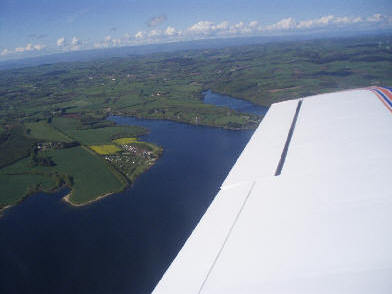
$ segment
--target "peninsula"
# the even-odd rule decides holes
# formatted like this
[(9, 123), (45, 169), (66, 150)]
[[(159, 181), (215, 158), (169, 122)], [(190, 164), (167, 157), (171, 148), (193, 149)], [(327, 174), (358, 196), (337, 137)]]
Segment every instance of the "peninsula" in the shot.
[(368, 37), (273, 43), (204, 50), (190, 50), (168, 53), (102, 59), (86, 62), (60, 63), (0, 71), (0, 209), (17, 203), (37, 191), (52, 192), (66, 186), (72, 191), (66, 200), (73, 205), (84, 205), (112, 193), (120, 192), (157, 161), (163, 151), (161, 147), (137, 139), (142, 135), (149, 131), (136, 126), (119, 126), (106, 119), (111, 115), (135, 116), (139, 118), (172, 120), (191, 124), (234, 129), (255, 129), (261, 120), (259, 116), (237, 112), (226, 107), (203, 104), (203, 92), (207, 89), (267, 106), (275, 102), (323, 93), (374, 85), (392, 85), (392, 37), (388, 35)]

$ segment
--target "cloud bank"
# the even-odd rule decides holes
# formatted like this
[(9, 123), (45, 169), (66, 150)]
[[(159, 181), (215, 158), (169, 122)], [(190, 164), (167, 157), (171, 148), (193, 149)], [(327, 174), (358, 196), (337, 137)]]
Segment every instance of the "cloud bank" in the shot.
[(329, 31), (344, 29), (360, 30), (363, 29), (392, 29), (392, 16), (385, 15), (377, 13), (366, 17), (354, 16), (342, 16), (328, 15), (313, 19), (302, 20), (298, 21), (292, 17), (284, 18), (272, 24), (263, 25), (257, 20), (246, 22), (241, 21), (236, 23), (231, 23), (227, 20), (216, 23), (208, 20), (201, 20), (185, 28), (179, 29), (172, 25), (167, 26), (162, 28), (162, 24), (167, 21), (167, 17), (164, 15), (157, 16), (150, 19), (147, 24), (149, 29), (125, 34), (121, 36), (112, 36), (122, 29), (118, 28), (109, 30), (110, 34), (105, 36), (102, 40), (93, 42), (89, 41), (84, 41), (75, 36), (67, 40), (64, 36), (59, 37), (53, 45), (27, 43), (29, 44), (12, 49), (8, 48), (0, 48), (0, 57), (11, 55), (31, 53), (43, 50), (54, 52), (61, 52), (97, 48), (107, 48), (166, 42), (240, 36), (259, 36), (286, 33)]
[(164, 30), (159, 30), (155, 28), (148, 31), (140, 31), (135, 34), (135, 38), (139, 41), (143, 40), (151, 42), (158, 39), (162, 41), (175, 38), (181, 40), (195, 39), (217, 37), (225, 37), (247, 35), (258, 35), (289, 32), (301, 32), (321, 30), (335, 30), (344, 28), (347, 29), (361, 29), (392, 28), (392, 17), (380, 14), (375, 14), (368, 17), (359, 17), (326, 15), (319, 18), (298, 21), (292, 17), (288, 17), (280, 20), (275, 23), (267, 25), (260, 25), (258, 20), (247, 22), (230, 23), (229, 21), (224, 21), (217, 23), (206, 20), (202, 20), (182, 30), (177, 29), (173, 26), (169, 26)]

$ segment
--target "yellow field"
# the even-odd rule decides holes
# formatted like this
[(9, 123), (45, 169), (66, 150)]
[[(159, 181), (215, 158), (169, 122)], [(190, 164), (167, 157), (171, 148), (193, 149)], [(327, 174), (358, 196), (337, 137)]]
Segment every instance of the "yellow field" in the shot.
[(120, 148), (115, 145), (91, 145), (93, 146), (89, 146), (92, 150), (101, 155), (106, 155), (113, 154), (121, 150)]
[(124, 145), (128, 144), (135, 143), (137, 142), (137, 138), (118, 138), (120, 139), (113, 140), (113, 142), (119, 145)]

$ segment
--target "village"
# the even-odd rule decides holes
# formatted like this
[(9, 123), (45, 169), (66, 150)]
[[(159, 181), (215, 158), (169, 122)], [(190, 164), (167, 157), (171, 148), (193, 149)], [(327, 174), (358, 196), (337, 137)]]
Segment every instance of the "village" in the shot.
[(104, 156), (104, 159), (112, 165), (118, 170), (122, 173), (132, 182), (136, 179), (136, 177), (152, 166), (157, 160), (160, 156), (162, 152), (162, 148), (158, 147), (146, 142), (137, 141), (132, 143), (123, 144), (119, 145), (122, 150), (112, 154), (108, 154)]

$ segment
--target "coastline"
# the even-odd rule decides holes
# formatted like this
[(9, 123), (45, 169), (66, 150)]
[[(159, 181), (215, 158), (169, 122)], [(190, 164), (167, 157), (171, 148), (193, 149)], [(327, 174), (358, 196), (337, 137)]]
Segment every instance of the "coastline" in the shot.
[(62, 200), (72, 206), (77, 207), (85, 206), (93, 203), (109, 196), (115, 193), (116, 192), (111, 192), (104, 194), (101, 195), (96, 198), (83, 203), (75, 203), (70, 200), (70, 196), (72, 195), (72, 190), (71, 192), (62, 198)]
[[(130, 179), (118, 171), (114, 167), (110, 165), (105, 161), (109, 169), (117, 176), (124, 177), (120, 179), (121, 181), (125, 180), (121, 189), (103, 194), (102, 194), (95, 198), (83, 203), (75, 203), (70, 200), (72, 194), (72, 190), (65, 196), (60, 199), (73, 207), (80, 207), (88, 205), (117, 193), (120, 193), (132, 185), (136, 178), (147, 171), (156, 164), (156, 162), (161, 156), (163, 152), (163, 147), (158, 154), (158, 158), (152, 165), (147, 167), (141, 174), (137, 175), (131, 182)], [(65, 185), (61, 187), (53, 190), (48, 191), (40, 190), (29, 193), (24, 196), (21, 200), (16, 203), (11, 205), (7, 205), (1, 208), (0, 209), (0, 218), (2, 217), (5, 210), (14, 206), (25, 200), (26, 198), (31, 196), (38, 192), (49, 193), (47, 194), (55, 193), (59, 192), (62, 188), (66, 187), (70, 188), (69, 186)], [(86, 148), (89, 152), (93, 152), (87, 148)]]
[[(111, 192), (104, 194), (101, 195), (94, 199), (88, 201), (84, 203), (73, 203), (70, 199), (71, 194), (72, 196), (72, 190), (70, 193), (63, 197), (61, 199), (65, 202), (74, 207), (79, 207), (88, 205), (107, 197), (112, 195), (116, 193), (117, 192)], [(0, 209), (0, 219), (4, 214), (2, 213), (8, 209), (18, 204), (19, 202), (17, 203), (12, 205), (7, 205), (1, 208)], [(32, 196), (33, 192), (31, 195), (26, 195), (20, 202), (21, 202), (26, 198), (30, 196)], [(42, 191), (42, 192), (47, 193), (55, 193), (53, 192), (47, 192)], [(58, 192), (58, 191), (59, 190), (55, 191)]]
[(3, 215), (3, 212), (9, 208), (10, 208), (15, 205), (8, 205), (4, 206), (4, 207), (0, 209), (0, 219)]
[(65, 187), (69, 187), (65, 185), (56, 189), (50, 190), (44, 191), (46, 190), (39, 190), (33, 191), (24, 195), (20, 200), (13, 204), (9, 204), (1, 208), (0, 209), (0, 217), (2, 217), (4, 211), (15, 206), (16, 206), (24, 201), (29, 197), (34, 196), (34, 194), (42, 192), (41, 193), (51, 194), (61, 192), (61, 188), (62, 189)]

